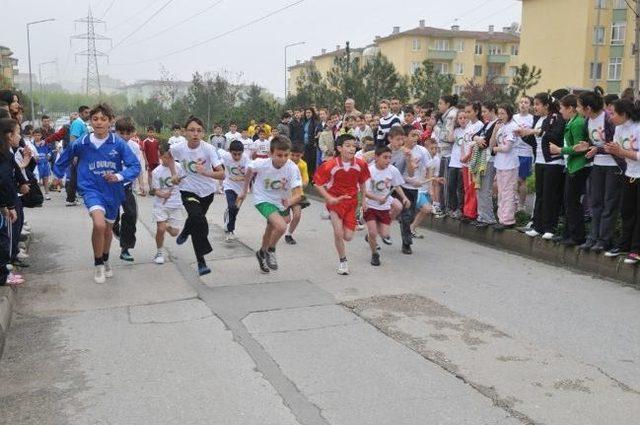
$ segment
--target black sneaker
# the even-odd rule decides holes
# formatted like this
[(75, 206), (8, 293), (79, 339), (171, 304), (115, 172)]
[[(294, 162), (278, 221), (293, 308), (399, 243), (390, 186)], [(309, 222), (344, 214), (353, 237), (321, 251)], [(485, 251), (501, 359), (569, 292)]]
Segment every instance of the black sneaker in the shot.
[(266, 254), (266, 262), (268, 267), (272, 270), (277, 270), (278, 266), (276, 256), (275, 249), (269, 249), (269, 250)]
[(265, 252), (261, 250), (257, 250), (259, 251), (256, 251), (256, 257), (258, 261), (259, 265), (260, 271), (265, 274), (270, 272), (270, 269), (268, 265), (267, 266), (267, 261)]
[(409, 255), (412, 254), (412, 250), (411, 246), (407, 244), (403, 244), (402, 247), (402, 253), (405, 254)]
[(378, 253), (374, 253), (371, 257), (371, 265), (374, 266), (380, 266), (381, 262), (380, 261), (380, 254)]
[(290, 245), (296, 245), (297, 243), (294, 238), (290, 235), (285, 235), (285, 242)]

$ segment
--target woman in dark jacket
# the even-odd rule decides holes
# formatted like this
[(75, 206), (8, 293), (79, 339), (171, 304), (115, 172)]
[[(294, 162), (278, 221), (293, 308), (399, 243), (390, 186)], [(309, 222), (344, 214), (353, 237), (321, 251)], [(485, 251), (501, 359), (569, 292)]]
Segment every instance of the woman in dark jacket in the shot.
[(305, 109), (305, 116), (302, 124), (303, 132), (303, 140), (305, 147), (305, 151), (304, 158), (307, 164), (309, 175), (313, 176), (315, 172), (318, 143), (318, 127), (320, 122), (313, 107), (309, 107)]

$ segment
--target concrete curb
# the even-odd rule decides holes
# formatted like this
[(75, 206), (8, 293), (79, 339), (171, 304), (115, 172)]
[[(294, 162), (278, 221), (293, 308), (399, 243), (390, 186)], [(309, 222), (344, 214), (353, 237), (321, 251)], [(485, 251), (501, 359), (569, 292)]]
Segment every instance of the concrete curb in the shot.
[(15, 290), (7, 286), (0, 286), (0, 359), (2, 356), (6, 335), (7, 335), (11, 320), (13, 307), (15, 300)]
[[(441, 233), (461, 238), (502, 250), (521, 255), (556, 266), (565, 267), (591, 275), (615, 280), (621, 283), (640, 289), (640, 274), (637, 267), (623, 264), (623, 257), (617, 258), (610, 258), (579, 250), (574, 247), (566, 247), (551, 241), (547, 241), (540, 238), (531, 238), (516, 230), (496, 231), (490, 226), (485, 228), (477, 228), (473, 225), (449, 218), (436, 219), (433, 215), (429, 215), (421, 227)], [(306, 194), (315, 200), (322, 201), (321, 197), (312, 186)]]

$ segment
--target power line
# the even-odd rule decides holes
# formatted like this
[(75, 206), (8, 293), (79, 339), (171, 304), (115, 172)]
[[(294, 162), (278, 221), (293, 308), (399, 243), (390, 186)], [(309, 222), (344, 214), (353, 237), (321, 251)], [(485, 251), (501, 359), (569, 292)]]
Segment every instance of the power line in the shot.
[(138, 16), (139, 15), (153, 5), (160, 2), (157, 0), (151, 0), (149, 3), (145, 4), (142, 8), (138, 10), (127, 18), (120, 20), (119, 18), (119, 23), (115, 25), (111, 28), (111, 32), (112, 31), (126, 24), (130, 24), (134, 21), (135, 21)]
[(513, 3), (492, 13), (480, 19), (473, 21), (477, 24), (485, 21), (493, 17), (498, 13), (505, 11), (517, 5), (517, 3)]
[(103, 13), (102, 15), (103, 19), (108, 13), (110, 11), (116, 0), (112, 0)]
[(175, 28), (208, 11), (221, 4), (225, 0), (218, 0), (213, 4), (206, 8), (173, 25), (143, 39), (125, 45), (124, 47), (128, 47), (134, 45), (147, 41), (165, 33)]
[(626, 3), (629, 8), (634, 14), (637, 17), (635, 18), (640, 18), (640, 16), (638, 12), (633, 8), (629, 2), (629, 0), (625, 0)]
[(458, 19), (460, 19), (471, 14), (472, 13), (482, 8), (494, 0), (487, 0), (475, 7), (456, 17)]
[(163, 55), (148, 59), (125, 64), (118, 64), (114, 66), (128, 66), (151, 62), (158, 60), (184, 52), (188, 51), (235, 32), (267, 19), (281, 12), (298, 5), (304, 2), (306, 0), (298, 0), (283, 7), (273, 11), (263, 16), (236, 27), (210, 38), (189, 46), (185, 48), (173, 51)]
[(150, 21), (156, 16), (171, 3), (174, 1), (172, 0), (168, 0), (146, 20), (139, 26), (113, 46), (110, 51), (114, 50), (117, 47), (123, 42), (135, 34), (139, 31)]

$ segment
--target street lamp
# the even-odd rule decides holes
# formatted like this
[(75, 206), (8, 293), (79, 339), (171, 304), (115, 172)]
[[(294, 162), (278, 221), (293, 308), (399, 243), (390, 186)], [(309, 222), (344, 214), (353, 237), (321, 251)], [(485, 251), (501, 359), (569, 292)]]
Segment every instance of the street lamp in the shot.
[[(44, 103), (44, 94), (43, 83), (42, 72), (42, 68), (44, 65), (53, 64), (57, 64), (57, 57), (56, 59), (38, 64), (39, 82), (40, 86), (40, 90), (41, 102)], [(44, 108), (41, 108), (41, 112), (43, 112), (42, 109)], [(42, 103), (41, 106), (43, 106)]]
[(32, 83), (32, 71), (31, 62), (30, 39), (30, 26), (35, 24), (47, 22), (56, 20), (54, 18), (47, 19), (30, 22), (26, 24), (27, 33), (28, 55), (29, 80), (29, 85), (30, 107), (30, 119), (32, 126), (34, 122), (34, 105)]
[(299, 42), (288, 44), (284, 47), (284, 66), (285, 64), (284, 73), (284, 77), (285, 81), (284, 88), (284, 98), (286, 104), (287, 93), (288, 94), (287, 88), (288, 88), (287, 66), (287, 49), (291, 47), (307, 44), (303, 41)]

